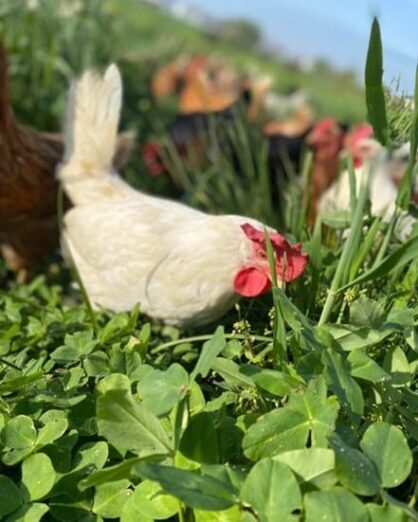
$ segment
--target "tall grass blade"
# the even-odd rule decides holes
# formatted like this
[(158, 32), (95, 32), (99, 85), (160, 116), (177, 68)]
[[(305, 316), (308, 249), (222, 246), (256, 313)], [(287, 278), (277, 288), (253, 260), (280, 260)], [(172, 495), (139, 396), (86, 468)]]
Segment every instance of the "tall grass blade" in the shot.
[(363, 214), (366, 202), (368, 198), (368, 181), (362, 184), (356, 206), (349, 236), (345, 244), (333, 279), (318, 323), (318, 326), (325, 324), (328, 320), (331, 314), (337, 294), (340, 290), (339, 288), (343, 280), (343, 276), (350, 264), (350, 261), (355, 253), (354, 247), (358, 242), (359, 237), (362, 233)]
[(354, 214), (357, 201), (357, 183), (356, 174), (354, 168), (353, 160), (351, 156), (348, 156), (347, 160), (348, 164), (350, 194), (351, 216), (353, 220)]
[(272, 282), (272, 290), (274, 309), (273, 336), (273, 353), (274, 365), (278, 368), (285, 370), (285, 361), (287, 357), (287, 345), (285, 325), (278, 294), (278, 283), (276, 269), (276, 261), (274, 251), (266, 228), (264, 232), (266, 246)]
[(302, 198), (300, 214), (299, 219), (299, 224), (296, 237), (299, 239), (301, 238), (301, 233), (309, 218), (311, 200), (309, 187), (311, 186), (312, 173), (313, 157), (313, 151), (308, 151), (304, 156), (302, 171)]
[(311, 283), (309, 291), (310, 293), (308, 313), (314, 309), (316, 303), (318, 290), (319, 286), (320, 274), (322, 267), (321, 247), (322, 241), (322, 223), (321, 214), (316, 219), (312, 238), (309, 245), (309, 265), (311, 273)]
[(384, 92), (382, 83), (383, 69), (382, 46), (380, 31), (378, 20), (374, 17), (371, 30), (365, 70), (365, 82), (366, 100), (368, 119), (373, 128), (375, 137), (381, 144), (385, 146), (389, 144), (389, 132), (386, 114), (386, 109)]
[(359, 250), (350, 266), (349, 279), (350, 280), (354, 279), (357, 273), (368, 255), (371, 251), (375, 241), (376, 236), (380, 228), (381, 222), (381, 217), (376, 217), (369, 229)]
[(396, 227), (398, 221), (398, 217), (396, 211), (389, 224), (388, 228), (384, 237), (381, 245), (372, 265), (372, 269), (373, 268), (377, 267), (381, 262), (386, 254), (388, 248)]

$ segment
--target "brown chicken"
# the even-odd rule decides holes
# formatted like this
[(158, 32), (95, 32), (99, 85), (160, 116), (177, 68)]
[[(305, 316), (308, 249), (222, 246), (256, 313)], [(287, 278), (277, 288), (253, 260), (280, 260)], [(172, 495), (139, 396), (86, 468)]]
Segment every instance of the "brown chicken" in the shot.
[(178, 109), (180, 114), (186, 114), (198, 112), (212, 112), (222, 110), (233, 103), (239, 97), (240, 79), (236, 72), (224, 63), (211, 57), (203, 55), (198, 55), (189, 59), (181, 58), (162, 67), (154, 75), (151, 86), (154, 97), (159, 98), (174, 95), (178, 95)]
[(307, 137), (307, 143), (313, 148), (314, 154), (312, 172), (311, 209), (309, 220), (312, 226), (315, 222), (319, 200), (322, 195), (333, 184), (337, 177), (339, 168), (341, 150), (343, 150), (346, 127), (332, 118), (325, 118), (315, 124), (312, 130)]
[(221, 111), (234, 103), (239, 98), (239, 84), (237, 75), (218, 64), (214, 63), (206, 56), (198, 56), (189, 63), (185, 71), (182, 89), (179, 98), (179, 110), (180, 114), (187, 114), (199, 112), (207, 113)]
[(200, 113), (206, 114), (220, 112), (230, 107), (245, 95), (247, 99), (247, 114), (249, 121), (254, 121), (264, 107), (267, 93), (271, 85), (271, 77), (249, 78), (243, 76), (225, 62), (211, 56), (198, 55), (189, 59), (181, 58), (168, 64), (157, 70), (153, 78), (151, 87), (154, 97), (158, 99), (172, 95), (178, 95), (178, 111), (180, 115)]
[[(0, 249), (10, 268), (23, 274), (29, 268), (42, 260), (46, 254), (58, 246), (59, 242), (57, 211), (57, 183), (55, 177), (55, 167), (62, 159), (64, 147), (61, 135), (38, 132), (22, 126), (15, 119), (10, 102), (6, 52), (0, 42)], [(114, 160), (115, 165), (118, 169), (127, 162), (134, 143), (134, 136), (130, 133), (125, 133), (118, 138), (118, 150)]]

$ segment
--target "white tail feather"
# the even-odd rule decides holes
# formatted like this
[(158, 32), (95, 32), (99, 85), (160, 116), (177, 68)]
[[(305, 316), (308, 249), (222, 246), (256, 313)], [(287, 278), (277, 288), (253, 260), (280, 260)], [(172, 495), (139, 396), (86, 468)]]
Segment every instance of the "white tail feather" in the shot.
[(66, 189), (72, 181), (79, 182), (94, 177), (110, 174), (112, 170), (112, 161), (115, 151), (117, 133), (122, 97), (122, 82), (119, 69), (113, 64), (108, 67), (103, 77), (92, 71), (85, 72), (81, 78), (73, 84), (70, 91), (65, 132), (65, 150), (64, 163), (60, 168), (58, 176), (63, 182)]

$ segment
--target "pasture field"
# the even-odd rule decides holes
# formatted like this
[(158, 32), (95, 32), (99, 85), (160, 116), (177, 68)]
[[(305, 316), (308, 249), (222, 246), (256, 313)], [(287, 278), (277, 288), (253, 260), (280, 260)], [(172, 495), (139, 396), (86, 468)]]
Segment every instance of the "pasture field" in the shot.
[[(418, 373), (418, 226), (401, 242), (396, 232), (406, 210), (414, 217), (417, 208), (409, 204), (418, 137), (418, 114), (385, 97), (381, 84), (381, 47), (377, 22), (373, 24), (366, 70), (366, 92), (355, 85), (350, 76), (329, 72), (308, 74), (212, 40), (184, 22), (174, 20), (152, 6), (132, 0), (78, 2), (3, 0), (0, 5), (0, 34), (9, 53), (13, 103), (19, 120), (42, 130), (59, 130), (70, 78), (92, 64), (101, 67), (114, 60), (120, 65), (125, 86), (122, 128), (135, 130), (140, 143), (161, 132), (174, 113), (174, 107), (152, 101), (149, 84), (152, 71), (176, 52), (220, 52), (239, 67), (252, 66), (273, 74), (279, 91), (296, 84), (311, 92), (317, 113), (357, 123), (368, 117), (379, 140), (390, 149), (401, 138), (411, 141), (411, 159), (399, 191), (396, 210), (387, 222), (371, 214), (367, 184), (354, 191), (355, 177), (350, 158), (345, 159), (352, 180), (351, 210), (318, 218), (312, 230), (308, 226), (309, 201), (302, 196), (309, 179), (309, 155), (305, 162), (302, 185), (290, 184), (283, 211), (279, 217), (260, 191), (266, 176), (265, 151), (245, 125), (236, 132), (237, 152), (251, 167), (238, 177), (229, 158), (220, 155), (189, 181), (183, 200), (206, 211), (248, 214), (278, 228), (310, 255), (304, 276), (286, 287), (274, 284), (271, 292), (257, 300), (243, 300), (216, 324), (184, 331), (146, 319), (137, 307), (129, 313), (93, 311), (57, 253), (25, 283), (18, 282), (0, 259), (0, 520), (30, 522), (56, 520), (147, 522), (158, 520), (186, 522), (402, 522), (417, 521)], [(168, 192), (167, 179), (149, 177), (137, 150), (122, 175), (135, 186), (162, 196)]]

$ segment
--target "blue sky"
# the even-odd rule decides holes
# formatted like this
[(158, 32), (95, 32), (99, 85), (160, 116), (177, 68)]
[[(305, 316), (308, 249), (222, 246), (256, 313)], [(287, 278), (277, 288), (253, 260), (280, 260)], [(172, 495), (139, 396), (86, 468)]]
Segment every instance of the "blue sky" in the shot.
[(416, 63), (418, 58), (418, 0), (223, 0), (187, 0), (189, 4), (198, 6), (217, 17), (244, 17), (254, 21), (260, 26), (268, 40), (278, 45), (291, 55), (311, 58), (322, 57), (338, 67), (355, 69), (361, 79), (366, 53), (372, 15), (378, 15), (381, 27), (384, 50), (385, 81), (389, 86), (393, 79), (400, 77), (401, 89), (411, 94), (413, 89)]

